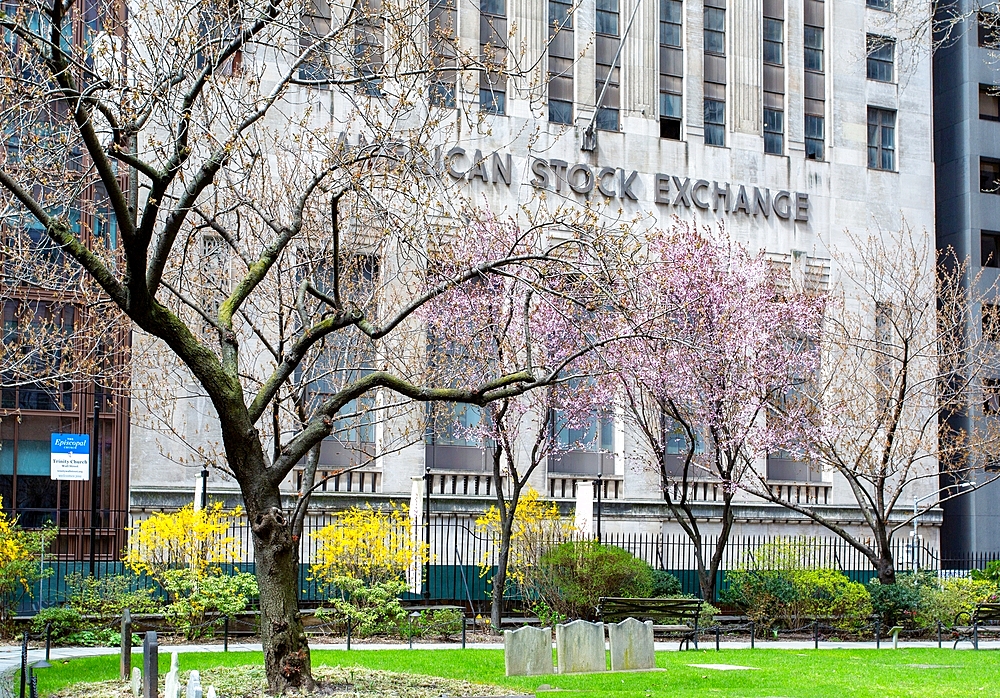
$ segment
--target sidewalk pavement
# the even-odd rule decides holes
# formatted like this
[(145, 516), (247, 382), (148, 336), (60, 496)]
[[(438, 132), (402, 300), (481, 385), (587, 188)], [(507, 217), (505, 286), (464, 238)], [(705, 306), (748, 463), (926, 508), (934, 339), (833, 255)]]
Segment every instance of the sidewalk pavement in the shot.
[[(51, 648), (50, 657), (52, 662), (84, 657), (119, 654), (118, 648), (110, 647)], [(159, 650), (160, 654), (199, 652), (222, 652), (222, 644), (160, 645)], [(0, 646), (0, 675), (19, 667), (21, 647), (17, 646)], [(814, 641), (759, 641), (755, 643), (756, 649), (809, 650), (814, 649)], [(876, 642), (827, 642), (819, 641), (819, 649), (876, 649)], [(350, 651), (366, 651), (392, 649), (408, 649), (408, 644), (392, 643), (360, 643), (354, 642)], [(429, 649), (462, 650), (459, 643), (416, 643), (413, 649)], [(230, 642), (229, 652), (261, 652), (260, 643), (239, 644)], [(918, 648), (937, 648), (937, 641), (901, 641), (899, 649)], [(310, 643), (312, 650), (346, 650), (345, 643)], [(721, 641), (720, 649), (749, 649), (749, 642)], [(469, 643), (467, 649), (503, 649), (503, 643)], [(655, 642), (656, 651), (678, 651), (678, 642)], [(980, 650), (1000, 649), (1000, 640), (979, 640)], [(44, 659), (44, 649), (29, 649), (28, 664)], [(701, 650), (714, 650), (715, 644), (711, 636), (706, 636), (698, 642)], [(882, 639), (881, 651), (892, 651), (892, 639)], [(959, 642), (958, 650), (972, 650), (970, 641)], [(141, 646), (133, 648), (133, 654), (141, 655)], [(945, 641), (942, 646), (950, 650), (952, 643)], [(133, 659), (134, 667), (142, 664)]]

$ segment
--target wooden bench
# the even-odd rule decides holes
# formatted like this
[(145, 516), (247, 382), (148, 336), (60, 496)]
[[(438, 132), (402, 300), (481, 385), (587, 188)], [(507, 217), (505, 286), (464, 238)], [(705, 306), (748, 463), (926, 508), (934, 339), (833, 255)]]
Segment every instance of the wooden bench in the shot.
[(642, 621), (651, 620), (654, 624), (654, 632), (676, 634), (681, 635), (679, 649), (686, 644), (689, 649), (692, 639), (696, 650), (698, 648), (699, 616), (703, 610), (704, 602), (698, 599), (684, 598), (634, 598), (600, 597), (597, 612), (603, 622), (619, 622), (630, 617)]
[[(978, 603), (971, 614), (967, 612), (961, 612), (956, 616), (953, 631), (956, 635), (954, 647), (962, 640), (966, 639), (972, 642), (974, 648), (978, 650), (978, 642), (980, 633), (1000, 633), (1000, 603)], [(962, 617), (968, 618), (968, 625), (958, 625)]]

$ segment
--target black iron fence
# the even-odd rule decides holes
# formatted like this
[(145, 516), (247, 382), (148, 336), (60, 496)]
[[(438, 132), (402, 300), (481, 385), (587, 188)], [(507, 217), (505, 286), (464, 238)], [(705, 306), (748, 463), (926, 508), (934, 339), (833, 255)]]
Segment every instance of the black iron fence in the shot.
[[(91, 528), (91, 512), (62, 512), (47, 517), (39, 511), (20, 520), (33, 523), (39, 519), (52, 525), (64, 524), (43, 563), (47, 573), (21, 601), (19, 612), (25, 615), (66, 600), (69, 590), (67, 583), (74, 575), (103, 577), (127, 573), (121, 558), (129, 543), (128, 530), (150, 514), (100, 511)], [(429, 590), (431, 601), (456, 603), (485, 610), (497, 553), (494, 537), (478, 528), (471, 517), (445, 516), (433, 517), (429, 528), (431, 561), (423, 590)], [(855, 581), (866, 582), (876, 575), (868, 558), (844, 540), (833, 536), (732, 536), (726, 546), (715, 585), (718, 592), (726, 588), (728, 572), (746, 566), (767, 566), (768, 554), (794, 554), (803, 566), (835, 568)], [(652, 533), (603, 532), (602, 542), (625, 549), (658, 570), (666, 570), (679, 578), (684, 593), (699, 594), (697, 547), (687, 536)], [(907, 539), (894, 541), (893, 553), (898, 571), (916, 568), (960, 572), (964, 570), (983, 568), (992, 560), (1000, 560), (1000, 552), (942, 558), (938, 550), (923, 544), (915, 549)], [(328, 595), (325, 588), (311, 573), (311, 563), (316, 560), (319, 542), (316, 534), (326, 526), (339, 525), (336, 511), (317, 511), (307, 516), (300, 542), (300, 596), (305, 605), (320, 605)], [(254, 570), (251, 531), (245, 518), (234, 519), (227, 533), (232, 539), (236, 555), (229, 567), (250, 571)], [(131, 583), (163, 595), (154, 581), (140, 576)], [(709, 536), (702, 541), (703, 558), (709, 559), (717, 540)], [(427, 529), (422, 526), (411, 533), (420, 541), (426, 540)], [(95, 542), (93, 564), (91, 560), (91, 533)], [(422, 594), (407, 594), (407, 600), (421, 599)], [(562, 542), (555, 539), (541, 542), (543, 546)]]

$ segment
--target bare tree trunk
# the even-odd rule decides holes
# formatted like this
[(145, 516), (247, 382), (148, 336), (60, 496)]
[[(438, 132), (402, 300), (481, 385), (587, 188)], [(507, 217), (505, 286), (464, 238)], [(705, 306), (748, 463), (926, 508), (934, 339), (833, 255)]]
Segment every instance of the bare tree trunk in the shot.
[(312, 688), (315, 684), (311, 674), (310, 653), (298, 606), (298, 545), (292, 533), (292, 523), (280, 509), (280, 493), (276, 487), (270, 488), (254, 501), (247, 499), (248, 513), (252, 525), (255, 560), (261, 611), (260, 629), (269, 692), (280, 693), (291, 687)]
[(493, 585), (493, 590), (491, 610), (491, 626), (495, 632), (499, 632), (501, 628), (504, 592), (506, 584), (506, 580), (512, 534), (513, 520), (512, 512), (516, 509), (516, 498), (508, 510), (508, 514), (501, 523), (501, 535), (497, 569), (492, 581)]
[(227, 417), (225, 409), (219, 409), (227, 455), (232, 468), (246, 475), (239, 480), (252, 533), (256, 577), (259, 591), (261, 639), (269, 693), (280, 694), (292, 687), (313, 688), (315, 683), (311, 673), (310, 653), (298, 606), (298, 540), (294, 533), (295, 522), (282, 510), (280, 489), (265, 466), (264, 455), (256, 430), (234, 410)]
[(880, 583), (884, 585), (892, 585), (896, 583), (896, 573), (894, 560), (890, 545), (880, 545), (878, 559), (874, 562)]

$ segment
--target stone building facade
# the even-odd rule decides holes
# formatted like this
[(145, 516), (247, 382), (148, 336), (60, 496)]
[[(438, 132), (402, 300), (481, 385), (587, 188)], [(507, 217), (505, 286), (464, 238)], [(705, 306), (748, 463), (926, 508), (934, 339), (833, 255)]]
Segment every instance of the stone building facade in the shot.
[[(844, 232), (899, 230), (904, 221), (915, 231), (934, 230), (934, 183), (929, 45), (894, 39), (899, 19), (885, 0), (583, 0), (575, 5), (559, 0), (433, 0), (432, 5), (456, 24), (459, 45), (475, 54), (507, 32), (530, 71), (524, 76), (491, 81), (483, 72), (459, 72), (452, 83), (434, 86), (441, 100), (456, 105), (455, 124), (439, 149), (443, 174), (455, 196), (487, 202), (497, 215), (515, 215), (522, 204), (589, 206), (609, 222), (636, 219), (667, 226), (675, 217), (707, 224), (723, 223), (736, 239), (791, 269), (794, 277), (822, 289), (840, 278), (830, 252), (851, 245)], [(325, 443), (321, 474), (374, 454), (373, 465), (329, 481), (315, 496), (315, 507), (337, 508), (361, 501), (408, 500), (413, 479), (429, 473), (434, 513), (476, 514), (489, 505), (495, 488), (483, 448), (430, 438), (381, 455), (378, 429), (352, 443)], [(570, 507), (578, 484), (601, 478), (605, 530), (671, 532), (656, 475), (632, 456), (631, 437), (616, 423), (601, 426), (594, 451), (551, 463), (535, 475), (533, 487)], [(194, 458), (176, 459), (183, 449), (172, 435), (135, 418), (131, 436), (131, 502), (133, 511), (155, 510), (191, 500), (202, 465)], [(774, 457), (767, 466), (770, 482), (800, 501), (817, 502), (846, 524), (859, 519), (849, 488), (839, 477)], [(793, 534), (822, 535), (823, 531), (786, 509), (744, 497), (739, 502), (735, 535)], [(219, 440), (207, 399), (194, 397), (176, 409), (172, 428), (207, 443)], [(718, 517), (718, 485), (705, 481), (697, 487), (696, 504), (708, 522)], [(329, 118), (338, 119), (337, 93), (302, 88), (302, 101), (315, 104)], [(940, 516), (935, 510), (921, 519), (925, 541), (936, 545)], [(236, 495), (235, 485), (214, 473), (207, 488), (212, 496)], [(488, 111), (479, 128), (464, 128), (463, 112)], [(917, 486), (933, 493), (936, 482)]]

